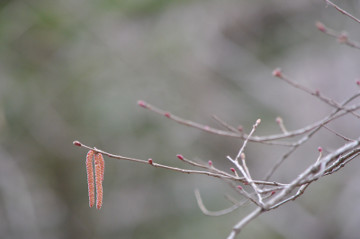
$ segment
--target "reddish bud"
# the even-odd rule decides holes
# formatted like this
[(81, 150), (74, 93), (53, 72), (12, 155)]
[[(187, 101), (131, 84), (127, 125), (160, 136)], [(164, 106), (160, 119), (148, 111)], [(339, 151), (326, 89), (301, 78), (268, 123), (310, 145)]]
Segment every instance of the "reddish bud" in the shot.
[(209, 159), (208, 163), (210, 167), (213, 165), (212, 161), (210, 160)]
[(239, 190), (243, 190), (242, 186), (238, 185), (237, 187)]
[(360, 85), (360, 80), (357, 80), (356, 83), (359, 87)]
[(272, 190), (271, 195), (273, 195), (277, 192), (275, 191), (273, 191)]
[(230, 168), (230, 169), (234, 174), (236, 172), (234, 168)]
[(321, 95), (320, 94), (320, 91), (319, 90), (315, 90), (315, 93), (313, 93), (317, 96)]
[(318, 147), (318, 151), (321, 153), (323, 151), (322, 147)]
[(279, 124), (281, 124), (283, 121), (281, 117), (277, 117), (276, 119), (276, 123)]
[(177, 156), (177, 158), (181, 159), (179, 160), (184, 160), (184, 157), (180, 154), (175, 155)]
[(315, 24), (318, 30), (320, 30), (322, 32), (326, 32), (326, 29), (323, 23), (319, 22), (315, 22), (317, 23)]
[(73, 141), (73, 145), (81, 147), (79, 146), (83, 145), (78, 141)]
[(282, 72), (280, 68), (276, 68), (272, 73), (273, 76), (281, 78), (282, 76)]
[(153, 161), (150, 157), (148, 160), (148, 163), (151, 165), (153, 165)]
[(245, 185), (249, 185), (249, 184), (246, 180), (243, 184)]
[(140, 99), (137, 103), (138, 105), (144, 108), (148, 108), (147, 104), (143, 101), (141, 100)]
[(237, 129), (239, 132), (243, 132), (243, 126), (241, 125), (240, 124), (237, 128)]
[(170, 118), (171, 116), (172, 115), (168, 112), (167, 111), (164, 115), (165, 117)]

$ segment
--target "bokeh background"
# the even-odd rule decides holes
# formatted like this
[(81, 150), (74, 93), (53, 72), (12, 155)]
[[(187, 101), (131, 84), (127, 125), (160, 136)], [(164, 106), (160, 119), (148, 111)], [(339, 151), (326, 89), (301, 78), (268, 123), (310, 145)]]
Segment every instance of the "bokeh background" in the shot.
[[(210, 117), (215, 114), (234, 126), (241, 125), (247, 133), (257, 118), (263, 119), (256, 135), (264, 135), (280, 132), (275, 122), (276, 116), (282, 116), (288, 129), (297, 129), (320, 119), (331, 111), (328, 106), (271, 76), (272, 69), (279, 66), (295, 80), (340, 102), (357, 91), (355, 80), (360, 76), (359, 51), (339, 44), (335, 40), (319, 32), (314, 25), (317, 20), (338, 31), (347, 30), (353, 39), (360, 39), (359, 25), (319, 0), (288, 1), (268, 0), (224, 0), (89, 0), (85, 1), (1, 0), (0, 5), (0, 238), (54, 239), (71, 238), (137, 238), (225, 238), (235, 223), (253, 208), (249, 205), (223, 217), (207, 217), (198, 209), (193, 191), (199, 189), (208, 208), (215, 211), (231, 205), (223, 196), (229, 194), (237, 196), (224, 182), (204, 176), (185, 175), (134, 163), (106, 159), (106, 171), (104, 184), (104, 205), (100, 211), (88, 207), (85, 162), (86, 150), (72, 146), (73, 139), (118, 154), (142, 159), (153, 158), (155, 162), (186, 167), (174, 156), (179, 153), (189, 158), (205, 161), (212, 160), (215, 166), (226, 170), (230, 167), (225, 155), (235, 155), (241, 144), (238, 140), (212, 135), (182, 126), (137, 106), (137, 100), (142, 99), (185, 118), (220, 128)], [(313, 184), (301, 198), (257, 219), (247, 226), (239, 238), (359, 238), (360, 213), (359, 160), (355, 160), (338, 173)], [(329, 152), (345, 142), (324, 129), (290, 158), (274, 176), (274, 180), (288, 182), (317, 158), (317, 147), (321, 146)], [(250, 144), (246, 152), (250, 169), (256, 178), (261, 178), (287, 149)], [(358, 138), (360, 130), (358, 121), (350, 116), (329, 125), (334, 129), (351, 138)], [(355, 15), (360, 16), (360, 1), (352, 0), (338, 3)]]

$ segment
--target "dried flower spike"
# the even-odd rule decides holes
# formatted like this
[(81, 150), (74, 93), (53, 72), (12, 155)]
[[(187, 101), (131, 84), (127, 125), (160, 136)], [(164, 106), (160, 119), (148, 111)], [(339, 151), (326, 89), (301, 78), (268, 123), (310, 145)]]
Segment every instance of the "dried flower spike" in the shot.
[(92, 150), (91, 150), (87, 153), (86, 160), (87, 179), (88, 187), (89, 205), (89, 207), (93, 207), (95, 203), (95, 193), (94, 178), (93, 159), (95, 152)]

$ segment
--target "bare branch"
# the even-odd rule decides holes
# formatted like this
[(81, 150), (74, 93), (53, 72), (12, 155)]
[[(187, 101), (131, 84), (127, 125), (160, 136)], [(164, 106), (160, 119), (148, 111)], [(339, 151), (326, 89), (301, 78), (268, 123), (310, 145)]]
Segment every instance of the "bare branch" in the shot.
[(350, 39), (349, 38), (346, 32), (343, 32), (339, 33), (334, 30), (327, 27), (322, 23), (320, 22), (316, 22), (316, 26), (318, 29), (320, 31), (324, 33), (329, 36), (336, 38), (339, 43), (344, 44), (357, 49), (360, 49), (360, 44), (357, 42)]
[(341, 13), (347, 16), (357, 22), (360, 23), (360, 20), (349, 13), (341, 8), (339, 6), (328, 0), (325, 0), (325, 2), (329, 5), (333, 7)]
[(221, 210), (217, 211), (210, 211), (207, 209), (206, 208), (203, 203), (199, 190), (196, 189), (194, 192), (199, 207), (204, 214), (210, 216), (220, 216), (228, 214), (234, 211), (244, 204), (247, 202), (245, 201), (244, 201), (237, 203), (226, 209)]

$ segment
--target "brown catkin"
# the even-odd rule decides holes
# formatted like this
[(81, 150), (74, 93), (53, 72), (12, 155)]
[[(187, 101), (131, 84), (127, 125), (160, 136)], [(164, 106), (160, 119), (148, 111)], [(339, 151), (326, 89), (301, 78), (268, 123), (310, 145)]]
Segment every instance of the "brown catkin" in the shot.
[(97, 153), (96, 155), (95, 153), (95, 172), (96, 190), (96, 208), (99, 209), (102, 207), (103, 197), (103, 188), (102, 184), (104, 168), (104, 161), (103, 157), (101, 153)]
[(86, 160), (87, 179), (88, 186), (89, 204), (90, 207), (93, 207), (95, 203), (95, 195), (94, 178), (93, 159), (93, 157), (95, 153), (93, 150), (91, 150), (87, 153)]

